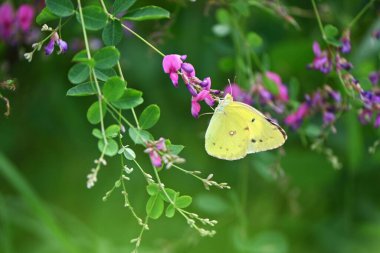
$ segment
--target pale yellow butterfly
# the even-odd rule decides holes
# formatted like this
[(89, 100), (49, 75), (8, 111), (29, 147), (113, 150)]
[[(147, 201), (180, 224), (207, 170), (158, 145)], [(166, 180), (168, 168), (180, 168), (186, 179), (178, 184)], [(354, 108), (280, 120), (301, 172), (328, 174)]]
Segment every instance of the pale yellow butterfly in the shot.
[(206, 132), (205, 139), (205, 146), (206, 152), (210, 155), (220, 159), (231, 160), (237, 160), (242, 158), (249, 154), (272, 149), (279, 147), (284, 144), (287, 137), (286, 133), (280, 126), (270, 119), (265, 116), (259, 111), (249, 105), (239, 102), (233, 101), (233, 97), (228, 93), (223, 100), (221, 99), (212, 117)]

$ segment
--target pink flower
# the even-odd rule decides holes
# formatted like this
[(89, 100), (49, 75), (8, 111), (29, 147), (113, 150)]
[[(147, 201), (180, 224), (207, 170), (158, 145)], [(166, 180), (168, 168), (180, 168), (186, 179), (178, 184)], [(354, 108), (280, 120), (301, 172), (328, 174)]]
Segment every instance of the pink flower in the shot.
[(195, 70), (192, 64), (188, 63), (182, 63), (181, 67), (182, 71), (182, 73), (183, 73), (189, 78), (191, 78), (195, 76)]
[(213, 106), (214, 104), (214, 100), (211, 95), (209, 90), (202, 90), (197, 96), (193, 97), (192, 96), (191, 108), (191, 112), (193, 116), (193, 117), (197, 118), (199, 115), (199, 114), (201, 107), (199, 103), (199, 101), (203, 101), (204, 100), (209, 106)]
[(0, 7), (0, 39), (2, 39), (6, 40), (10, 38), (13, 32), (14, 13), (12, 5), (10, 3), (6, 2), (7, 3), (3, 3)]
[(278, 88), (279, 92), (277, 96), (280, 101), (287, 102), (289, 99), (288, 94), (288, 90), (286, 86), (282, 83), (281, 77), (277, 74), (273, 72), (267, 71), (266, 74), (267, 78), (268, 78), (274, 82), (275, 82)]
[(231, 94), (234, 100), (248, 104), (252, 104), (252, 99), (250, 95), (241, 89), (239, 85), (234, 83), (231, 84), (225, 87), (224, 92), (226, 94)]
[(153, 165), (153, 166), (158, 168), (162, 166), (162, 161), (160, 156), (155, 150), (151, 150), (153, 151), (149, 152), (149, 156)]
[(34, 10), (31, 5), (26, 4), (22, 4), (19, 8), (17, 12), (17, 20), (20, 27), (23, 32), (28, 32), (33, 22), (34, 16)]
[(294, 129), (295, 129), (299, 128), (303, 120), (306, 116), (309, 110), (309, 107), (307, 103), (302, 103), (295, 112), (287, 116), (284, 121), (285, 123), (286, 124)]
[(59, 36), (58, 33), (54, 33), (51, 37), (49, 42), (48, 43), (44, 48), (46, 56), (52, 54), (54, 50), (54, 46), (57, 45), (59, 48), (58, 54), (64, 53), (67, 51), (68, 47), (67, 42), (63, 41)]
[(170, 55), (166, 55), (163, 59), (162, 65), (165, 73), (169, 74), (170, 78), (172, 82), (175, 87), (178, 87), (178, 72), (181, 68), (182, 63), (181, 56), (176, 54), (172, 54)]

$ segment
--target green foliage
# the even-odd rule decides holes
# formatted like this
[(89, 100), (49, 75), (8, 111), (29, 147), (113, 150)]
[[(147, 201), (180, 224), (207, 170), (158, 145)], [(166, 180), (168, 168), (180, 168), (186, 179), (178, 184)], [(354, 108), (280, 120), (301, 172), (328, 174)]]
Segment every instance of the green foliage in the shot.
[[(82, 9), (84, 22), (86, 29), (95, 31), (101, 29), (106, 25), (107, 21), (107, 16), (102, 9), (102, 8), (96, 5), (89, 5), (91, 6), (87, 6)], [(78, 12), (76, 16), (78, 22), (81, 23), (80, 17)]]
[(341, 43), (337, 38), (336, 40), (336, 36), (339, 34), (339, 30), (334, 26), (329, 24), (324, 27), (324, 32), (326, 36), (326, 42), (333, 46), (338, 47), (342, 46), (341, 45)]
[(94, 84), (90, 82), (86, 82), (77, 85), (69, 89), (66, 94), (68, 96), (88, 96), (97, 94), (97, 92), (95, 88), (94, 89)]
[(149, 106), (144, 109), (144, 110), (141, 114), (139, 120), (140, 127), (143, 129), (148, 129), (153, 127), (158, 121), (160, 117), (160, 108), (156, 105), (149, 105)]
[(115, 46), (119, 44), (121, 42), (123, 33), (122, 28), (120, 21), (116, 20), (110, 20), (103, 30), (102, 35), (102, 39), (105, 45), (108, 46)]
[(145, 145), (145, 143), (149, 141), (153, 141), (153, 136), (148, 132), (144, 130), (131, 127), (129, 129), (129, 135), (135, 144), (138, 144)]
[(142, 92), (131, 88), (127, 88), (124, 92), (124, 93), (118, 100), (113, 102), (112, 104), (116, 107), (120, 109), (130, 109), (135, 107), (143, 103)]
[(106, 137), (113, 138), (117, 137), (120, 131), (120, 126), (115, 124), (108, 126), (106, 130), (105, 131)]
[(46, 7), (44, 8), (43, 8), (41, 12), (37, 15), (36, 19), (36, 23), (40, 25), (42, 25), (54, 20), (58, 19), (59, 17), (53, 13)]
[(115, 15), (116, 15), (128, 10), (136, 1), (137, 0), (115, 0), (112, 7), (112, 14)]
[(155, 195), (151, 196), (147, 202), (146, 207), (146, 212), (148, 216), (152, 219), (158, 219), (162, 214), (164, 210), (164, 202), (158, 193)]
[(88, 79), (90, 74), (90, 69), (88, 65), (84, 63), (77, 63), (71, 67), (68, 73), (68, 78), (71, 83), (76, 84), (82, 83)]
[(113, 139), (107, 138), (107, 145), (105, 145), (105, 143), (103, 139), (99, 139), (98, 144), (98, 148), (100, 152), (103, 152), (104, 150), (105, 155), (110, 156), (110, 157), (115, 156), (118, 152), (119, 148), (118, 147), (118, 143)]
[(74, 6), (71, 0), (46, 0), (45, 3), (46, 3), (46, 7), (50, 10), (51, 13), (60, 17), (66, 17), (70, 16), (74, 14)]
[(126, 88), (125, 82), (119, 77), (115, 76), (111, 77), (105, 82), (105, 83), (102, 90), (103, 92), (104, 97), (109, 101), (111, 102), (116, 101), (122, 97)]
[(168, 18), (170, 17), (170, 13), (166, 10), (160, 7), (154, 6), (146, 6), (144, 7), (129, 11), (128, 10), (127, 14), (122, 18), (126, 20), (137, 21), (141, 21), (159, 19)]
[(114, 47), (110, 46), (109, 47), (105, 47), (101, 49), (94, 54), (93, 58), (95, 61), (95, 68), (102, 69), (109, 69), (116, 65), (119, 60), (120, 54), (118, 50)]
[[(100, 105), (99, 101), (96, 101), (90, 106), (87, 112), (87, 117), (88, 121), (92, 124), (96, 124), (100, 123), (101, 119), (100, 114)], [(106, 104), (104, 103), (102, 103), (102, 115), (104, 119), (104, 117), (107, 111), (106, 110)]]

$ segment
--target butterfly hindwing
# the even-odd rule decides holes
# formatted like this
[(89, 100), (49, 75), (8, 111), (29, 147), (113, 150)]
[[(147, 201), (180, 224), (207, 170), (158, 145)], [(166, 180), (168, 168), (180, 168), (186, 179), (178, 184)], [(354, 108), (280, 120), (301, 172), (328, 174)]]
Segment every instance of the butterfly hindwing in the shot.
[(276, 148), (284, 144), (287, 137), (285, 131), (277, 124), (272, 120), (263, 115), (263, 114), (254, 108), (246, 104), (238, 102), (231, 102), (227, 107), (231, 113), (236, 113), (240, 115), (249, 126), (250, 131), (249, 142), (247, 153), (254, 153), (268, 150)]

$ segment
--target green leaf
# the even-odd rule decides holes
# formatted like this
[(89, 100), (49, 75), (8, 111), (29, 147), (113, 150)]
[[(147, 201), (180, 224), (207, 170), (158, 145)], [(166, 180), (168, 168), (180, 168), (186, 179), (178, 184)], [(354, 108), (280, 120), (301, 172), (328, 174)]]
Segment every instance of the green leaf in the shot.
[(338, 35), (339, 31), (335, 26), (329, 24), (324, 27), (325, 36), (326, 34), (327, 38), (334, 38)]
[(102, 39), (105, 45), (108, 46), (113, 46), (117, 45), (121, 41), (123, 33), (122, 28), (120, 21), (116, 20), (111, 20), (105, 27), (103, 30), (102, 35)]
[(166, 217), (171, 218), (175, 215), (175, 212), (176, 210), (174, 206), (175, 205), (169, 204), (166, 209), (165, 213)]
[(114, 15), (120, 14), (121, 13), (129, 9), (136, 1), (137, 0), (115, 0), (113, 4), (112, 13)]
[(267, 77), (268, 76), (263, 76), (263, 83), (265, 88), (271, 93), (275, 95), (278, 95), (279, 91), (277, 84), (272, 80)]
[(41, 12), (40, 12), (36, 18), (36, 23), (40, 25), (46, 24), (47, 23), (51, 21), (60, 18), (49, 10), (50, 9), (46, 8), (47, 7), (43, 8)]
[(146, 189), (149, 195), (152, 196), (159, 194), (160, 190), (160, 188), (158, 184), (153, 183), (148, 185), (147, 185)]
[(123, 153), (125, 158), (129, 160), (133, 160), (132, 161), (136, 159), (136, 155), (134, 151), (132, 149), (128, 148), (124, 148), (124, 149)]
[(179, 208), (185, 208), (189, 206), (192, 202), (192, 197), (187, 195), (182, 195), (184, 196), (178, 196), (180, 197), (176, 198), (175, 202), (175, 206)]
[(134, 89), (128, 88), (124, 93), (122, 97), (116, 101), (112, 102), (113, 105), (119, 109), (130, 109), (135, 107), (143, 103), (142, 92)]
[(230, 21), (230, 16), (229, 12), (226, 9), (220, 8), (216, 11), (216, 18), (219, 23), (224, 24), (228, 24)]
[(149, 217), (153, 219), (158, 219), (162, 214), (164, 210), (164, 203), (162, 199), (161, 199), (159, 195), (154, 195), (149, 198), (146, 205), (146, 212)]
[[(88, 121), (92, 124), (97, 124), (101, 121), (100, 114), (100, 105), (98, 101), (96, 101), (90, 106), (87, 112), (87, 117)], [(104, 103), (102, 103), (102, 113), (103, 119), (106, 113), (106, 104)]]
[[(92, 5), (82, 8), (83, 17), (86, 29), (88, 30), (92, 30), (94, 31), (102, 29), (106, 24), (107, 22), (107, 16), (106, 14), (101, 7), (95, 5)], [(78, 22), (81, 23), (81, 19), (78, 11), (76, 17)]]
[(105, 69), (99, 70), (101, 69), (95, 69), (95, 74), (98, 80), (105, 81), (103, 82), (107, 81), (110, 77), (117, 76), (117, 74), (115, 70), (113, 69)]
[(95, 68), (102, 69), (109, 69), (116, 65), (119, 59), (120, 55), (119, 51), (114, 47), (112, 46), (108, 46), (110, 47), (105, 47), (101, 49), (94, 54), (93, 58), (95, 61)]
[[(118, 151), (118, 143), (113, 139), (107, 139), (107, 145), (105, 151), (105, 155), (110, 156), (112, 156), (111, 157), (116, 155)], [(104, 147), (105, 147), (103, 138), (98, 141), (98, 148), (100, 152), (103, 152)]]
[(247, 34), (247, 41), (250, 46), (254, 49), (255, 49), (259, 48), (262, 44), (263, 40), (262, 40), (261, 36), (260, 36), (257, 34), (253, 32), (251, 32)]
[[(174, 190), (169, 188), (165, 188), (165, 190), (170, 199), (175, 203), (176, 199), (179, 194), (178, 192), (174, 191)], [(170, 201), (166, 195), (163, 191), (160, 191), (161, 198), (166, 202), (170, 203)]]
[(72, 61), (77, 62), (82, 62), (86, 63), (91, 64), (92, 67), (93, 63), (93, 59), (88, 59), (87, 52), (84, 48), (83, 50), (82, 50), (75, 54), (72, 60)]
[(141, 114), (139, 120), (140, 127), (143, 129), (148, 129), (152, 127), (156, 124), (160, 117), (160, 109), (157, 105), (153, 104), (154, 105), (150, 105), (144, 109), (144, 110)]
[(107, 129), (105, 131), (106, 137), (113, 138), (117, 137), (120, 131), (120, 126), (116, 124), (114, 124), (107, 127)]
[(178, 155), (184, 148), (184, 146), (182, 145), (176, 145), (170, 144), (168, 145), (167, 146), (168, 152), (174, 155)]
[(166, 10), (160, 7), (154, 6), (146, 6), (141, 8), (130, 11), (122, 18), (125, 19), (135, 21), (140, 21), (156, 19), (168, 18), (170, 17), (170, 13)]
[(97, 92), (92, 83), (90, 82), (84, 82), (86, 83), (79, 84), (69, 89), (66, 94), (68, 96), (88, 96), (92, 95), (97, 94)]
[(99, 129), (95, 128), (94, 130), (93, 128), (92, 134), (93, 136), (99, 139), (103, 138), (101, 131)]
[(70, 82), (74, 84), (78, 84), (83, 82), (87, 80), (89, 78), (90, 70), (89, 66), (87, 64), (83, 63), (77, 63), (71, 67), (68, 73), (68, 78)]
[(129, 127), (129, 134), (131, 138), (134, 142), (136, 144), (140, 144), (144, 145), (146, 142), (151, 141), (153, 140), (153, 136), (148, 132), (147, 131), (131, 127), (130, 129)]
[(71, 0), (45, 0), (46, 6), (51, 12), (52, 13), (60, 17), (66, 17), (71, 15), (74, 14), (74, 6)]
[(106, 99), (111, 102), (115, 101), (122, 97), (126, 88), (125, 82), (119, 77), (117, 76), (113, 76), (107, 80), (103, 87), (103, 94)]

